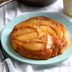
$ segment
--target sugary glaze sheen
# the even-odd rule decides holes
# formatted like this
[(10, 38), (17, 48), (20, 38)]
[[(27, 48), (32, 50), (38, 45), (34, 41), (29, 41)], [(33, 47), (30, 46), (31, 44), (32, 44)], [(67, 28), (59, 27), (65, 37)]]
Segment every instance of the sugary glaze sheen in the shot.
[(30, 18), (29, 19), (22, 22), (16, 25), (13, 29), (10, 35), (10, 41), (13, 49), (23, 56), (28, 58), (37, 59), (48, 59), (54, 56), (56, 56), (64, 52), (69, 44), (70, 40), (69, 34), (68, 31), (64, 25), (59, 22), (47, 17), (43, 16), (38, 16)]

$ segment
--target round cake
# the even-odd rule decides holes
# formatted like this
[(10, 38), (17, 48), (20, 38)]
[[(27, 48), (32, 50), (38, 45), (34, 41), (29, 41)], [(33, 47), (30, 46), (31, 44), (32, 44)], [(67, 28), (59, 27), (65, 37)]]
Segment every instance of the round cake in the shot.
[(10, 40), (12, 48), (21, 55), (28, 58), (37, 59), (48, 59), (52, 57), (56, 56), (62, 53), (66, 50), (68, 45), (69, 45), (70, 41), (70, 39), (69, 34), (67, 29), (64, 25), (57, 21), (47, 17), (43, 16), (35, 16), (37, 17), (33, 17), (26, 20), (16, 25), (13, 29), (10, 35)]

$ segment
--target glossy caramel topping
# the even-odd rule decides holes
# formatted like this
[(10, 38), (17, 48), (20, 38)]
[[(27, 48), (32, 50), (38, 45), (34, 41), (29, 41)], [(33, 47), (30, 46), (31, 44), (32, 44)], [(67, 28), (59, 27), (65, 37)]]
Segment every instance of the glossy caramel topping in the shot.
[(20, 23), (15, 26), (12, 32), (12, 36), (10, 37), (14, 40), (15, 44), (17, 40), (17, 45), (22, 46), (24, 48), (35, 51), (40, 50), (44, 48), (55, 48), (53, 47), (58, 48), (60, 48), (61, 46), (61, 48), (67, 45), (66, 35), (69, 37), (66, 33), (67, 31), (67, 30), (64, 26), (64, 25), (57, 22), (47, 17), (41, 16), (37, 16), (39, 17), (33, 17), (25, 21)]

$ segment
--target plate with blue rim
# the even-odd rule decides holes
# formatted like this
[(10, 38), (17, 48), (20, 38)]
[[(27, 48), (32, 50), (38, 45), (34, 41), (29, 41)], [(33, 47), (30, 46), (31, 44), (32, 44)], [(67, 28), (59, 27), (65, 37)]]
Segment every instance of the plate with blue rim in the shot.
[(72, 54), (72, 45), (69, 46), (66, 51), (62, 54), (51, 58), (47, 60), (37, 60), (26, 58), (20, 55), (11, 48), (10, 39), (9, 41), (9, 36), (15, 25), (30, 18), (36, 16), (44, 16), (49, 17), (62, 23), (66, 26), (69, 32), (70, 36), (71, 39), (72, 35), (72, 23), (63, 16), (59, 14), (55, 13), (51, 12), (53, 13), (43, 12), (30, 12), (28, 13), (27, 13), (15, 18), (10, 22), (6, 25), (1, 35), (1, 43), (5, 52), (9, 55), (16, 60), (24, 63), (37, 64), (42, 65), (46, 65), (55, 64), (63, 61), (69, 58)]

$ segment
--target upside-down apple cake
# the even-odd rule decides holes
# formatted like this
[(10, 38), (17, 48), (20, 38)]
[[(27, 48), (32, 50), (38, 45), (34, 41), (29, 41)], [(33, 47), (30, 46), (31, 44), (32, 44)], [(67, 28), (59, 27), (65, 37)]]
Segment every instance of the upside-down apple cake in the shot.
[(52, 57), (56, 56), (63, 53), (66, 49), (70, 42), (69, 32), (68, 31), (66, 27), (61, 23), (57, 21), (47, 17), (43, 16), (37, 16), (30, 18), (16, 25), (13, 29), (10, 35), (10, 40), (12, 48), (17, 52), (23, 56), (28, 58), (37, 59), (48, 59)]

